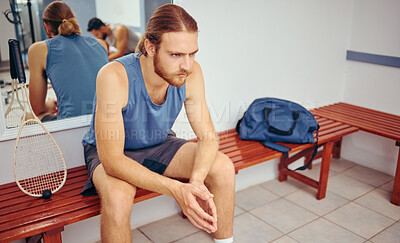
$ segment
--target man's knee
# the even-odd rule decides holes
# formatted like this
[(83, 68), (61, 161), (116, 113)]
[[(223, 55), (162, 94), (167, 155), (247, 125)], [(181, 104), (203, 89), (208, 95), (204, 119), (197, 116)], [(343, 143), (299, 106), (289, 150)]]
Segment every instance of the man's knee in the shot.
[[(102, 214), (108, 218), (112, 220), (113, 219), (118, 222), (119, 221), (129, 219), (136, 191), (135, 187), (125, 182), (112, 177), (107, 176), (104, 178), (97, 178), (94, 180), (96, 187), (98, 190), (101, 201)], [(101, 179), (101, 182), (97, 181)]]
[(232, 186), (234, 186), (235, 180), (235, 169), (233, 163), (229, 157), (224, 154), (220, 152), (218, 152), (218, 154), (214, 164), (211, 169), (209, 174), (209, 178), (208, 179), (210, 183), (216, 183), (222, 185), (222, 184)]

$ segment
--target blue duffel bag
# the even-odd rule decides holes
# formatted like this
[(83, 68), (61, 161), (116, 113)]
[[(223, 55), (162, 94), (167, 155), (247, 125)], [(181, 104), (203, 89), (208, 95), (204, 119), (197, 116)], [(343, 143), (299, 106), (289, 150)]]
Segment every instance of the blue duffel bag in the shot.
[(261, 142), (265, 146), (283, 153), (285, 159), (287, 156), (290, 148), (275, 143), (275, 142), (294, 143), (314, 143), (314, 131), (317, 131), (316, 143), (312, 157), (306, 165), (298, 168), (295, 170), (304, 170), (308, 167), (316, 153), (318, 148), (318, 132), (319, 126), (314, 116), (304, 107), (296, 103), (286, 100), (274, 98), (259, 98), (252, 103), (237, 124), (236, 129), (242, 140), (253, 140)]

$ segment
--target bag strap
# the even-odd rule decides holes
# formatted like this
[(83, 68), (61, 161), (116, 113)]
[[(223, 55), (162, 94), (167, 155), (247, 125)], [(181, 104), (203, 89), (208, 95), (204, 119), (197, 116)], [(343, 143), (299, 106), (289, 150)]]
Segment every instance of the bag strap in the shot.
[(275, 126), (270, 125), (269, 120), (269, 115), (271, 111), (271, 108), (266, 107), (264, 110), (265, 118), (265, 120), (268, 126), (268, 130), (269, 132), (281, 135), (288, 135), (286, 136), (292, 135), (293, 131), (295, 128), (299, 118), (300, 114), (300, 112), (296, 110), (293, 110), (292, 113), (293, 118), (294, 122), (292, 126), (289, 130), (285, 131), (274, 127)]
[(242, 121), (243, 118), (241, 118), (237, 123), (235, 129), (238, 134), (240, 134), (240, 125)]
[(318, 150), (319, 126), (318, 124), (318, 128), (316, 131), (316, 143), (314, 147), (313, 153), (309, 161), (304, 165), (299, 167), (294, 170), (289, 169), (285, 162), (288, 156), (288, 152), (291, 150), (290, 148), (283, 145), (280, 145), (270, 141), (263, 141), (261, 142), (264, 146), (283, 153), (284, 158), (283, 159), (283, 163), (286, 169), (290, 171), (305, 170), (310, 166), (313, 160), (316, 155)]

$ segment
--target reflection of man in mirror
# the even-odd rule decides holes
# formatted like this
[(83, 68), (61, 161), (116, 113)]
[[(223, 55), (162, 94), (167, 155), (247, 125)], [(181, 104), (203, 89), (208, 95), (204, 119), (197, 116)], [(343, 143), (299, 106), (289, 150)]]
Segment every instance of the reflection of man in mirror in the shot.
[[(29, 85), (29, 96), (32, 107), (36, 115), (44, 121), (59, 119), (92, 113), (91, 105), (93, 101), (97, 73), (104, 64), (108, 63), (106, 47), (104, 41), (80, 35), (81, 31), (72, 11), (66, 3), (59, 1), (55, 1), (48, 5), (43, 12), (43, 24), (49, 39), (32, 44), (29, 49), (28, 54), (30, 74)], [(47, 77), (50, 81), (53, 89), (57, 98), (46, 99), (48, 89), (47, 84)]]
[[(225, 155), (218, 151), (218, 138), (213, 125), (205, 99), (204, 81), (200, 65), (194, 60), (198, 49), (198, 30), (196, 21), (181, 7), (168, 3), (155, 10), (138, 45), (139, 53), (126, 55), (104, 66), (99, 72), (97, 79), (96, 107), (90, 129), (83, 139), (85, 160), (90, 176), (81, 194), (86, 195), (98, 192), (101, 199), (101, 233), (103, 242), (131, 242), (130, 216), (137, 187), (149, 190), (173, 197), (193, 225), (213, 235), (216, 242), (232, 242), (235, 184), (235, 173), (232, 161)], [(176, 137), (171, 129), (183, 105), (190, 124), (198, 139), (197, 144)], [(190, 183), (184, 183), (172, 178), (186, 178)]]
[(100, 19), (96, 18), (92, 18), (89, 22), (87, 31), (89, 32), (97, 38), (102, 39), (106, 41), (109, 47), (109, 60), (112, 60), (121, 57), (126, 54), (133, 53), (140, 38), (137, 34), (125, 26), (123, 25), (108, 24), (104, 24)]

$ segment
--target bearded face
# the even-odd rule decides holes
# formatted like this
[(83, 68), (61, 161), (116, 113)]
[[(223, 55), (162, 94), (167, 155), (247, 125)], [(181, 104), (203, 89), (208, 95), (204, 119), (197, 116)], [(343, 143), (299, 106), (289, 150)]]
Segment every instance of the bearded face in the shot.
[(177, 71), (172, 72), (168, 72), (164, 66), (163, 65), (161, 60), (159, 59), (158, 50), (155, 54), (153, 61), (154, 69), (155, 73), (165, 80), (169, 84), (176, 87), (181, 87), (186, 81), (187, 76), (192, 72), (189, 70), (180, 69)]
[(94, 36), (99, 39), (105, 40), (107, 37), (106, 27), (105, 26), (101, 26), (100, 28), (96, 30), (96, 29), (91, 30), (90, 33)]
[(192, 68), (195, 61), (195, 55), (198, 51), (197, 38), (197, 32), (189, 32), (183, 31), (179, 32), (170, 32), (162, 34), (161, 43), (155, 47), (153, 59), (154, 72), (169, 84), (176, 87), (180, 87), (186, 82), (187, 78), (191, 73)]

